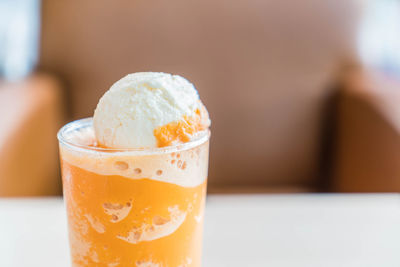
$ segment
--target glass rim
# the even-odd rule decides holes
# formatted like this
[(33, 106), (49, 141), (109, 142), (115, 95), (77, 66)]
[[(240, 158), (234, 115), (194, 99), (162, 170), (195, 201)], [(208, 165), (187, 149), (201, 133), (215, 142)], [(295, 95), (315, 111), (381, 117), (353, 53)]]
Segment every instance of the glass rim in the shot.
[(151, 154), (160, 154), (169, 153), (186, 150), (196, 147), (208, 141), (210, 137), (211, 133), (209, 129), (202, 131), (200, 135), (188, 142), (184, 143), (180, 143), (175, 145), (163, 147), (155, 147), (121, 148), (108, 148), (96, 147), (77, 143), (67, 139), (65, 135), (68, 132), (75, 131), (83, 128), (84, 127), (92, 127), (93, 119), (92, 117), (86, 117), (88, 118), (79, 119), (68, 123), (61, 127), (57, 134), (59, 144), (65, 145), (72, 148), (76, 150), (80, 150), (88, 152), (113, 153), (132, 153), (144, 155)]

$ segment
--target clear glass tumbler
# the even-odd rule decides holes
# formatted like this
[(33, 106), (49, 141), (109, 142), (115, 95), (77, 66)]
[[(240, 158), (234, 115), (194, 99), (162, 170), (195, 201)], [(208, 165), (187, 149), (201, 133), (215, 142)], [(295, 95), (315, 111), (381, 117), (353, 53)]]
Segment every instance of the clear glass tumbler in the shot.
[(96, 146), (92, 125), (92, 119), (88, 118), (69, 123), (62, 128), (58, 134), (60, 149), (64, 198), (67, 209), (72, 266), (101, 266), (114, 267), (119, 266), (174, 267), (201, 266), (202, 231), (208, 169), (209, 131), (205, 132), (190, 142), (165, 148), (121, 149), (112, 149)]

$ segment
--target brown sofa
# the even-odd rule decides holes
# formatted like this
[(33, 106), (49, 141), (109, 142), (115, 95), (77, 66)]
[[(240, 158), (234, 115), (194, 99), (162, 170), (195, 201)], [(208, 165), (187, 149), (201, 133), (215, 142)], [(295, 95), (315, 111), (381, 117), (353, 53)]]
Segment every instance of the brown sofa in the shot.
[(334, 158), (331, 190), (345, 192), (400, 192), (400, 79), (371, 70), (356, 69), (347, 72), (340, 78), (339, 95), (337, 106), (337, 129)]
[(354, 33), (356, 29), (358, 6), (351, 1), (306, 1), (302, 2), (268, 1), (179, 1), (57, 1), (43, 0), (43, 11), (40, 67), (57, 75), (67, 82), (71, 109), (71, 119), (91, 116), (99, 98), (113, 82), (130, 72), (143, 71), (162, 71), (181, 74), (194, 82), (211, 115), (212, 121), (212, 145), (209, 177), (210, 191), (230, 190), (251, 191), (316, 191), (320, 178), (318, 173), (322, 111), (331, 91), (328, 85), (338, 67), (354, 53)]
[[(279, 192), (358, 191), (357, 178), (352, 177), (354, 172), (348, 171), (355, 157), (347, 155), (347, 123), (339, 122), (339, 142), (335, 130), (335, 117), (345, 121), (355, 110), (346, 106), (341, 99), (348, 97), (340, 93), (334, 97), (344, 86), (353, 99), (364, 98), (361, 93), (336, 75), (346, 63), (357, 61), (356, 39), (362, 8), (358, 0), (298, 1), (210, 1), (136, 1), (117, 0), (59, 1), (43, 0), (40, 62), (38, 68), (57, 77), (64, 83), (64, 102), (68, 109), (68, 120), (91, 116), (99, 97), (117, 80), (127, 73), (141, 71), (164, 71), (183, 75), (194, 82), (211, 115), (212, 121), (212, 135), (209, 178), (209, 192)], [(376, 116), (369, 127), (381, 129), (381, 125), (392, 125), (392, 117)], [(382, 108), (373, 101), (365, 102), (367, 109), (374, 111)], [(375, 186), (371, 184), (362, 191), (375, 191)], [(397, 132), (393, 130), (393, 142), (400, 140)], [(382, 153), (392, 158), (389, 150)], [(378, 172), (369, 180), (376, 180)], [(354, 127), (365, 127), (361, 125), (350, 124)], [(333, 86), (338, 80), (341, 86)]]
[(0, 82), (0, 196), (52, 195), (61, 193), (59, 175), (57, 145), (55, 136), (63, 118), (63, 109), (61, 85), (54, 77), (42, 74), (36, 74), (24, 80), (17, 82)]

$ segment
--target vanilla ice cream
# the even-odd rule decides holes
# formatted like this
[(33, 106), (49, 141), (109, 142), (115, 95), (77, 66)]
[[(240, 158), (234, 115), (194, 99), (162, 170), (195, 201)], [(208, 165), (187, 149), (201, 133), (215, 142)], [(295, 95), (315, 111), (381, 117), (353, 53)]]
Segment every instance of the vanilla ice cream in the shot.
[(96, 139), (100, 145), (113, 148), (136, 148), (161, 147), (190, 141), (198, 133), (207, 129), (210, 124), (208, 114), (193, 84), (181, 76), (164, 73), (148, 72), (141, 72), (127, 75), (112, 86), (101, 98), (94, 113), (94, 128)]

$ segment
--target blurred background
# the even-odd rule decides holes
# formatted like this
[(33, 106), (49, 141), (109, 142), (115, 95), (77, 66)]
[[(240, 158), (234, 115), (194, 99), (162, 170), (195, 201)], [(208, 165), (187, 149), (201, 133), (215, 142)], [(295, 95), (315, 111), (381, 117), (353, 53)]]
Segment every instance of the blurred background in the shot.
[(61, 190), (56, 133), (59, 128), (68, 121), (91, 116), (99, 98), (116, 81), (128, 73), (143, 71), (160, 71), (183, 75), (194, 83), (213, 120), (209, 178), (209, 193), (231, 193), (364, 192), (400, 192), (400, 1), (390, 0), (263, 1), (257, 0), (113, 0), (56, 0), (0, 0), (0, 196), (32, 196), (61, 194)]

